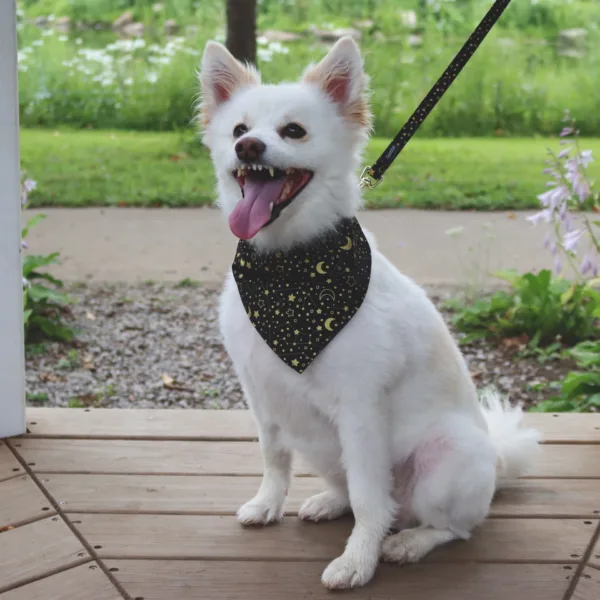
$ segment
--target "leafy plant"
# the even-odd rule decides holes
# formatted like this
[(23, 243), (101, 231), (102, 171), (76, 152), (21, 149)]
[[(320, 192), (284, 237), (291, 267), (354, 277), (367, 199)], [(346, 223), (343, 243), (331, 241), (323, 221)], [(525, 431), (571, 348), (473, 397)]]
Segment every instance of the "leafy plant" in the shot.
[(574, 359), (581, 370), (570, 372), (562, 382), (559, 394), (540, 403), (531, 410), (538, 412), (581, 412), (600, 411), (600, 341), (596, 340), (580, 343), (565, 353)]
[(570, 345), (600, 336), (600, 292), (594, 289), (592, 282), (573, 282), (560, 278), (553, 278), (550, 270), (543, 270), (536, 274), (530, 273), (521, 275), (514, 271), (504, 271), (495, 274), (512, 285), (510, 292), (503, 290), (477, 300), (473, 304), (463, 306), (453, 317), (454, 326), (468, 335), (461, 342), (466, 343), (475, 339), (525, 336), (530, 347), (545, 347), (559, 342)]
[[(25, 255), (22, 262), (23, 294), (25, 339), (26, 343), (45, 338), (67, 341), (73, 337), (73, 329), (65, 323), (64, 319), (70, 299), (62, 290), (63, 282), (57, 279), (49, 273), (41, 269), (58, 262), (59, 253), (55, 252), (47, 255)], [(31, 228), (44, 219), (46, 215), (38, 214), (29, 220), (22, 230), (22, 248), (28, 248), (25, 240)], [(35, 182), (27, 178), (22, 184), (21, 202), (24, 207), (27, 203), (28, 195), (35, 187)]]

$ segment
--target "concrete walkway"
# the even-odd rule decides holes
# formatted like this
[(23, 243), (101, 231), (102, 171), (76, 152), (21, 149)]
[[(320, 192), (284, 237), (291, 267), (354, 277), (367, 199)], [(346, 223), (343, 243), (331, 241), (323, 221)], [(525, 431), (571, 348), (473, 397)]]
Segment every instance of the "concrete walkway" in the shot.
[[(92, 208), (88, 209), (49, 209), (42, 211), (49, 217), (31, 231), (28, 241), (32, 253), (61, 252), (62, 264), (52, 269), (56, 275), (67, 280), (120, 281), (169, 280), (176, 281), (187, 277), (209, 283), (221, 281), (233, 257), (235, 241), (219, 211), (207, 208), (195, 209), (161, 209)], [(364, 226), (375, 234), (381, 249), (402, 271), (422, 284), (461, 285), (501, 268), (516, 268), (523, 271), (547, 267), (552, 264), (548, 251), (542, 246), (547, 226), (532, 227), (525, 219), (528, 213), (487, 213), (404, 210), (361, 212), (360, 220)], [(464, 231), (457, 236), (449, 236), (445, 231), (462, 226)], [(39, 211), (27, 211), (28, 217)]]

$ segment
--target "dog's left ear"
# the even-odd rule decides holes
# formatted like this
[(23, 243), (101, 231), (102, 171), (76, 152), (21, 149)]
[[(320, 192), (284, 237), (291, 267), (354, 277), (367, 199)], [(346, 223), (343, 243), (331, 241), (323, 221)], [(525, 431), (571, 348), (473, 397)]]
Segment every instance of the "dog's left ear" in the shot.
[(337, 42), (326, 56), (316, 65), (309, 67), (303, 75), (303, 82), (315, 84), (337, 105), (342, 115), (350, 121), (365, 128), (369, 128), (371, 123), (371, 116), (368, 105), (367, 96), (367, 90), (368, 78), (363, 69), (363, 62), (358, 48), (352, 37), (344, 37)]
[(200, 121), (205, 126), (209, 123), (218, 107), (228, 100), (237, 90), (250, 85), (258, 85), (261, 77), (252, 65), (245, 65), (236, 60), (233, 56), (222, 44), (215, 42), (207, 42), (204, 52), (199, 76), (202, 90), (202, 101), (200, 107)]

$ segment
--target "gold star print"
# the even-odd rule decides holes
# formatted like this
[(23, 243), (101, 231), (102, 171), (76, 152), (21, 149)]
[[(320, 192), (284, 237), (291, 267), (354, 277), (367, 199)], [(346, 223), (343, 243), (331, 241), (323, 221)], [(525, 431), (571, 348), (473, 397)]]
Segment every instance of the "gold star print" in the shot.
[(270, 292), (269, 291), (268, 289), (264, 291), (264, 294), (268, 296)]
[(247, 268), (250, 269), (251, 269), (252, 266), (250, 262), (247, 262), (246, 265)]
[(293, 317), (294, 315), (294, 311), (292, 309), (288, 309), (286, 313), (287, 316), (289, 317)]
[(310, 264), (310, 262), (311, 262), (309, 258), (306, 258), (305, 261), (306, 264)]
[(280, 313), (279, 309), (276, 309), (275, 314), (276, 315), (280, 315)]
[(242, 259), (240, 260), (240, 264), (242, 267), (245, 266), (245, 261), (246, 260)]
[(344, 311), (348, 311), (349, 309), (349, 307), (348, 306), (344, 306)]
[(294, 294), (290, 294), (288, 297), (288, 300), (293, 302), (296, 298)]
[(331, 279), (327, 279), (327, 283), (330, 284), (332, 283), (332, 280)]
[(316, 275), (314, 272), (310, 274), (311, 279), (312, 278), (316, 277)]
[(322, 330), (322, 326), (317, 326), (317, 330), (320, 331)]
[(276, 347), (279, 343), (278, 340), (274, 340), (273, 343)]
[(294, 333), (296, 336), (299, 335), (300, 331), (299, 333), (299, 330), (295, 329), (297, 330), (294, 330)]
[(257, 318), (259, 317), (259, 313), (258, 311), (254, 311), (254, 317)]
[(322, 312), (322, 310), (321, 309), (317, 309), (317, 314), (321, 314)]
[(296, 367), (299, 365), (299, 361), (297, 359), (293, 359), (295, 360), (292, 360), (292, 365)]

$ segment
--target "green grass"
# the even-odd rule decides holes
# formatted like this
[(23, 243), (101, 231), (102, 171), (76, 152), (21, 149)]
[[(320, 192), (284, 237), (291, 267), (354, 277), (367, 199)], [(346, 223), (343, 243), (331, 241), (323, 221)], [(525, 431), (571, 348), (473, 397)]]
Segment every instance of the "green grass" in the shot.
[[(30, 196), (32, 206), (194, 206), (207, 205), (213, 202), (215, 185), (213, 171), (207, 151), (187, 134), (170, 133), (111, 131), (29, 130), (21, 131), (21, 150), (23, 167), (39, 186)], [(489, 210), (537, 208), (536, 196), (545, 190), (545, 178), (541, 173), (547, 147), (558, 148), (557, 140), (546, 139), (476, 138), (478, 139), (415, 139), (409, 144), (388, 172), (382, 186), (364, 193), (369, 208), (404, 207)], [(385, 147), (387, 140), (377, 138), (372, 140), (368, 150), (367, 163), (374, 160)], [(581, 146), (600, 154), (600, 139), (582, 139)], [(591, 164), (590, 174), (597, 179), (600, 175), (600, 163)]]
[[(161, 26), (148, 27), (145, 40), (115, 40), (111, 31), (76, 31), (69, 36), (21, 23), (18, 29), (20, 122), (25, 127), (59, 127), (159, 131), (174, 131), (187, 128), (194, 115), (199, 89), (196, 73), (205, 41), (216, 37), (223, 40), (223, 0), (171, 0), (159, 17), (148, 14), (148, 22), (165, 17), (172, 9), (200, 28), (186, 38), (164, 39)], [(522, 0), (513, 3), (420, 129), (420, 135), (431, 137), (471, 137), (548, 135), (559, 130), (564, 109), (570, 109), (583, 136), (600, 137), (600, 115), (596, 77), (600, 64), (600, 29), (592, 25), (600, 21), (600, 3), (557, 0)], [(284, 27), (304, 30), (311, 26), (350, 25), (356, 18), (373, 17), (374, 27), (363, 31), (360, 45), (370, 77), (377, 135), (388, 137), (395, 133), (399, 124), (407, 120), (459, 49), (491, 3), (487, 0), (462, 0), (438, 2), (402, 1), (402, 9), (420, 6), (417, 30), (422, 43), (411, 48), (396, 0), (314, 0), (266, 0), (260, 4), (259, 30)], [(298, 78), (308, 63), (320, 59), (329, 47), (308, 34), (300, 41), (282, 45), (259, 38), (257, 59), (264, 81), (273, 82)], [(150, 0), (44, 0), (44, 10), (69, 11), (75, 19), (111, 15), (127, 5), (138, 14), (150, 9)], [(586, 50), (580, 58), (559, 55), (555, 38), (559, 29), (590, 24)], [(29, 9), (41, 9), (40, 3), (28, 2)]]

